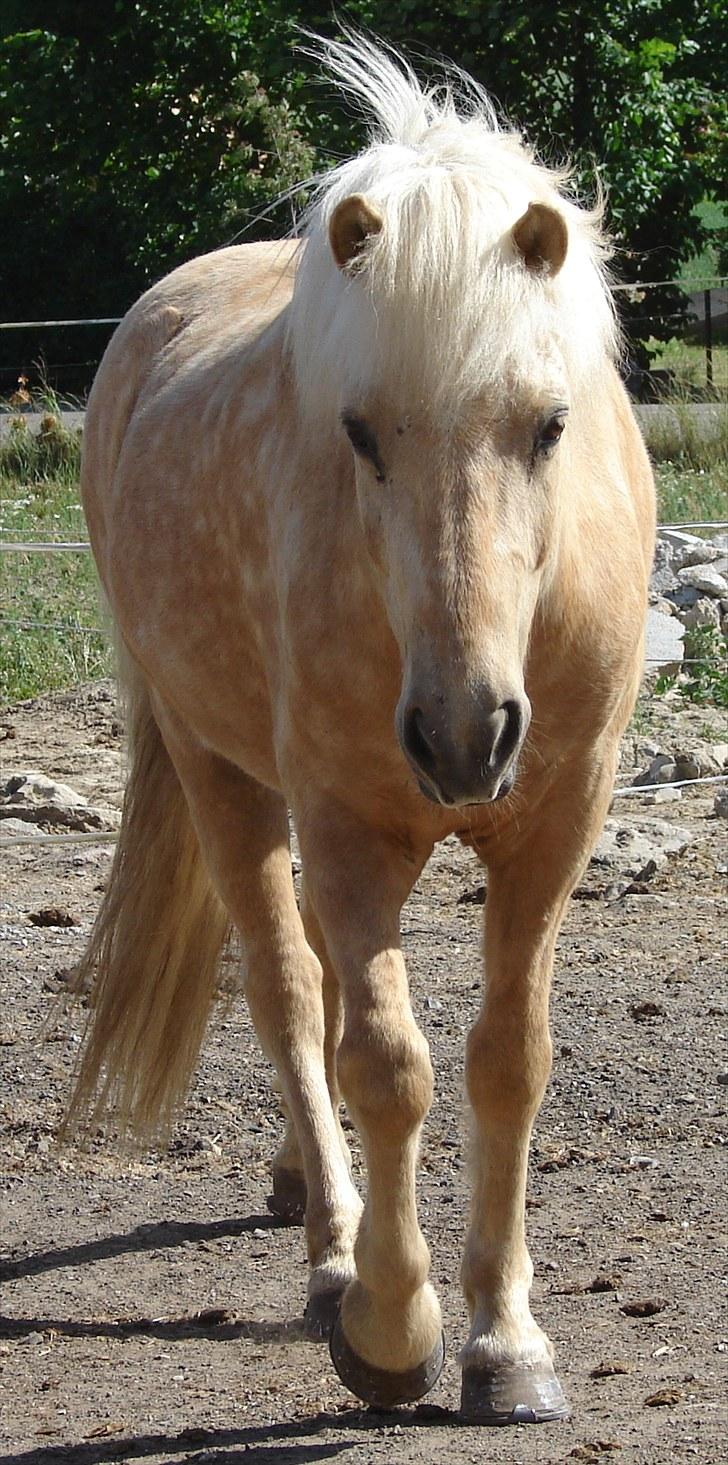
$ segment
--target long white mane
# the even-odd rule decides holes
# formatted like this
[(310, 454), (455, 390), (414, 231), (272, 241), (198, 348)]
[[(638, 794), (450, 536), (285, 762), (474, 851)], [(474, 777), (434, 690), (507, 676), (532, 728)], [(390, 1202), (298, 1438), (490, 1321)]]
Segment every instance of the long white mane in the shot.
[[(334, 169), (319, 185), (303, 220), (303, 247), (290, 311), (288, 338), (297, 384), (305, 408), (317, 415), (337, 410), (344, 394), (368, 387), (403, 397), (408, 393), (452, 409), (495, 384), (534, 378), (534, 364), (551, 362), (573, 391), (597, 381), (606, 362), (618, 352), (618, 332), (604, 266), (607, 250), (598, 212), (578, 208), (565, 192), (566, 174), (537, 164), (517, 132), (501, 128), (487, 95), (474, 81), (452, 68), (439, 84), (424, 88), (402, 56), (349, 33), (343, 41), (316, 41), (314, 55), (368, 119), (371, 137), (365, 151)], [(533, 200), (558, 208), (567, 222), (569, 245), (565, 264), (554, 278), (529, 271), (512, 243), (511, 230)], [(364, 268), (351, 275), (337, 269), (329, 246), (328, 223), (338, 203), (352, 193), (364, 194), (384, 218), (383, 229), (367, 242)]]

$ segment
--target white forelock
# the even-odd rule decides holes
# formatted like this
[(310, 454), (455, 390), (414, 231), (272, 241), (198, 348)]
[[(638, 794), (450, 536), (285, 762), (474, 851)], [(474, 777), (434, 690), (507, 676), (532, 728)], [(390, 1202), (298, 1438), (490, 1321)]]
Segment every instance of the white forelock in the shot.
[[(500, 383), (504, 390), (517, 390), (519, 382), (535, 385), (546, 370), (575, 391), (586, 383), (595, 384), (607, 360), (618, 351), (618, 332), (604, 265), (607, 250), (597, 212), (579, 208), (565, 195), (566, 174), (538, 165), (516, 131), (500, 129), (492, 104), (476, 83), (453, 69), (440, 85), (424, 89), (402, 57), (350, 33), (344, 41), (317, 42), (317, 53), (342, 90), (366, 112), (371, 130), (367, 149), (335, 169), (319, 185), (304, 220), (302, 249), (287, 333), (302, 407), (318, 417), (339, 411), (342, 401), (373, 389), (402, 403), (425, 400), (432, 410), (456, 414), (463, 403)], [(557, 208), (566, 220), (569, 240), (566, 262), (554, 278), (528, 269), (512, 240), (512, 227), (534, 200)], [(338, 270), (329, 245), (328, 224), (337, 203), (352, 193), (363, 194), (384, 218), (383, 228), (367, 242), (360, 267), (352, 274)]]

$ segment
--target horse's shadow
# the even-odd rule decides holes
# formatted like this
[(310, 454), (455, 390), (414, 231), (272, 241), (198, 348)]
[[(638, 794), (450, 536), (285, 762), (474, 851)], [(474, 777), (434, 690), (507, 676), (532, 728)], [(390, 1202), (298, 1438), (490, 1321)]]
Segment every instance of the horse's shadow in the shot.
[[(90, 1440), (75, 1444), (41, 1446), (25, 1452), (0, 1457), (0, 1465), (70, 1465), (115, 1465), (118, 1461), (130, 1462), (154, 1455), (178, 1456), (186, 1460), (203, 1460), (210, 1465), (268, 1465), (273, 1458), (280, 1465), (300, 1465), (332, 1459), (349, 1450), (362, 1447), (357, 1437), (395, 1422), (402, 1428), (460, 1424), (458, 1416), (448, 1409), (426, 1404), (387, 1412), (354, 1405), (351, 1409), (335, 1414), (322, 1412), (308, 1419), (264, 1425), (250, 1425), (235, 1429), (202, 1429), (191, 1427), (174, 1434), (157, 1434)], [(327, 1433), (340, 1434), (342, 1438), (320, 1438)]]
[[(0, 1337), (15, 1338), (48, 1331), (67, 1337), (125, 1337), (140, 1335), (160, 1338), (168, 1341), (200, 1338), (220, 1340), (247, 1338), (262, 1343), (300, 1341), (304, 1338), (302, 1317), (277, 1320), (251, 1320), (241, 1318), (224, 1308), (204, 1308), (199, 1312), (167, 1318), (141, 1316), (113, 1319), (63, 1319), (41, 1316), (19, 1318), (0, 1314)], [(141, 1225), (132, 1231), (78, 1244), (0, 1261), (0, 1283), (39, 1275), (52, 1270), (92, 1263), (124, 1255), (235, 1236), (262, 1229), (278, 1230), (281, 1223), (269, 1214), (197, 1223), (169, 1220)]]
[(300, 1443), (301, 1435), (318, 1434), (325, 1425), (317, 1420), (302, 1423), (215, 1430), (184, 1430), (177, 1434), (144, 1435), (38, 1447), (22, 1453), (0, 1456), (0, 1465), (118, 1465), (118, 1461), (131, 1462), (154, 1455), (176, 1457), (180, 1460), (201, 1459), (213, 1465), (269, 1465), (272, 1456), (282, 1465), (300, 1465), (332, 1459), (359, 1443), (354, 1439)]
[[(109, 1465), (120, 1460), (130, 1462), (154, 1455), (203, 1459), (217, 1465), (268, 1465), (273, 1456), (281, 1465), (307, 1465), (329, 1460), (360, 1445), (356, 1437), (322, 1438), (323, 1434), (370, 1431), (395, 1418), (400, 1426), (459, 1422), (450, 1410), (426, 1404), (392, 1414), (352, 1404), (352, 1408), (336, 1414), (320, 1413), (307, 1419), (234, 1429), (200, 1429), (192, 1427), (175, 1434), (155, 1434), (87, 1440), (75, 1443), (51, 1444), (0, 1456), (0, 1465)], [(0, 1316), (0, 1338), (20, 1338), (35, 1333), (52, 1332), (65, 1337), (126, 1337), (141, 1335), (176, 1341), (186, 1339), (249, 1339), (267, 1344), (305, 1340), (302, 1318), (257, 1321), (239, 1318), (223, 1309), (208, 1308), (199, 1313), (170, 1318), (72, 1319)], [(259, 1229), (277, 1229), (280, 1224), (273, 1216), (254, 1216), (203, 1223), (168, 1221), (142, 1225), (132, 1231), (72, 1246), (0, 1261), (0, 1280), (11, 1281), (68, 1266), (76, 1266), (130, 1253), (237, 1235)]]
[(279, 1230), (281, 1223), (276, 1217), (266, 1214), (204, 1222), (188, 1222), (168, 1220), (140, 1225), (131, 1231), (71, 1246), (34, 1253), (18, 1258), (0, 1259), (0, 1283), (33, 1276), (48, 1271), (107, 1259), (127, 1254), (185, 1245), (189, 1243), (237, 1236), (260, 1229)]

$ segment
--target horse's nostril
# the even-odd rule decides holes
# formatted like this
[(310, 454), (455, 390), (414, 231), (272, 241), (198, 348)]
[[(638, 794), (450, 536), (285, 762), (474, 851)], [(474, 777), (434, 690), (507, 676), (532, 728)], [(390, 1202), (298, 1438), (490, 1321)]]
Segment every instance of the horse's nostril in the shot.
[(503, 703), (494, 717), (498, 718), (500, 725), (497, 729), (487, 761), (488, 768), (494, 770), (505, 766), (518, 745), (523, 731), (524, 715), (521, 704), (514, 698)]
[(403, 729), (403, 739), (406, 750), (412, 759), (421, 767), (426, 770), (431, 770), (435, 762), (435, 753), (425, 730), (424, 716), (420, 708), (409, 708), (405, 715)]

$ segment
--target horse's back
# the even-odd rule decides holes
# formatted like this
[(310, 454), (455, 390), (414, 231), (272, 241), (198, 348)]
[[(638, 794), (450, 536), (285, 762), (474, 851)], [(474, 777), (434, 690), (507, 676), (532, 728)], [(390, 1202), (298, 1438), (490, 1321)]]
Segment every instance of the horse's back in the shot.
[[(232, 342), (240, 349), (283, 309), (291, 295), (297, 244), (291, 240), (231, 247), (198, 257), (180, 266), (146, 292), (127, 313), (108, 346), (90, 394), (85, 421), (82, 479), (82, 496), (92, 541), (97, 552), (102, 528), (104, 493), (114, 474), (132, 417), (141, 406), (146, 406), (183, 369), (196, 361), (221, 355)], [(200, 392), (200, 407), (204, 407), (204, 394)]]

